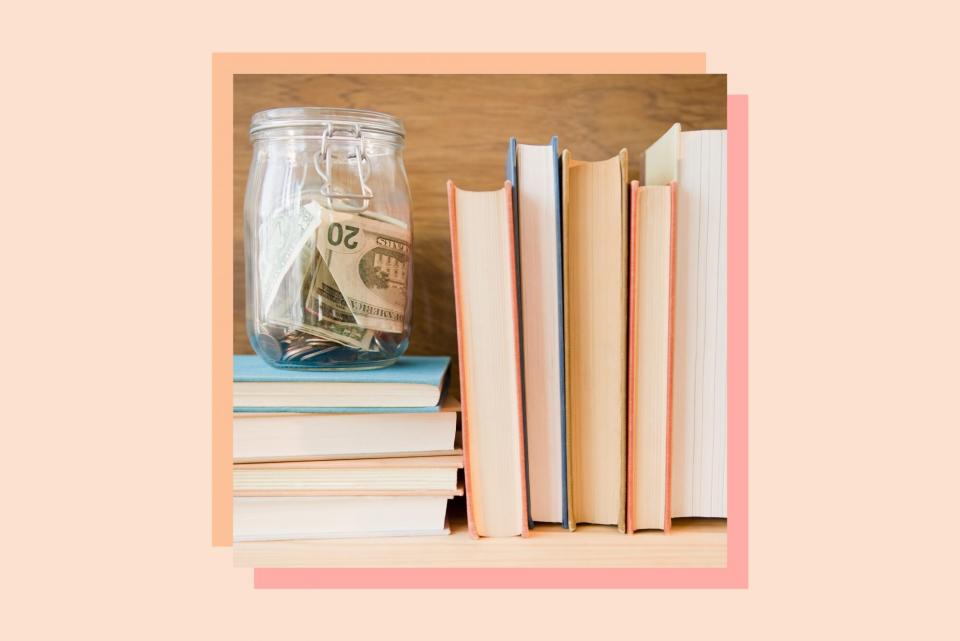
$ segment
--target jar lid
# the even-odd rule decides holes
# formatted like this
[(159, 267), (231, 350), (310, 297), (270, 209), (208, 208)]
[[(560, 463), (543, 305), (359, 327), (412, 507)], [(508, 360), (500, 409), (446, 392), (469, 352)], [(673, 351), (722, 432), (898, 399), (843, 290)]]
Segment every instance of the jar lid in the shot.
[(268, 129), (283, 128), (342, 126), (354, 127), (358, 125), (361, 131), (390, 134), (404, 137), (405, 133), (402, 122), (397, 118), (388, 114), (366, 110), (342, 108), (294, 107), (292, 108), (275, 108), (255, 113), (251, 120), (250, 131), (251, 136)]

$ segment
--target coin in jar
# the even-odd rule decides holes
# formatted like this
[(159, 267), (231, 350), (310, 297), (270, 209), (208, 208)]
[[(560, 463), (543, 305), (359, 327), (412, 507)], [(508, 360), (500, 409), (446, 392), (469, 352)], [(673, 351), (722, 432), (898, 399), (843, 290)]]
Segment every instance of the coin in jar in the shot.
[(257, 337), (257, 342), (260, 349), (260, 353), (271, 360), (278, 361), (283, 357), (283, 350), (279, 342), (271, 335), (267, 333), (260, 333)]

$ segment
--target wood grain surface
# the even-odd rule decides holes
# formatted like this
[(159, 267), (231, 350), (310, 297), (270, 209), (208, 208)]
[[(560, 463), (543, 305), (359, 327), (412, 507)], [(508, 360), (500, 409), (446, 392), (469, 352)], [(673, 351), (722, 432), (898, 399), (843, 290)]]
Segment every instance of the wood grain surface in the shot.
[[(248, 131), (251, 115), (260, 110), (283, 106), (352, 107), (386, 112), (399, 117), (406, 127), (405, 163), (412, 193), (414, 228), (414, 315), (410, 354), (446, 354), (456, 358), (457, 348), (445, 182), (449, 179), (469, 190), (495, 189), (503, 184), (507, 140), (512, 136), (525, 143), (546, 144), (552, 135), (558, 135), (561, 149), (570, 148), (579, 160), (608, 159), (625, 146), (629, 151), (630, 179), (642, 178), (643, 151), (676, 121), (686, 129), (726, 128), (726, 75), (237, 75), (234, 84), (234, 353), (252, 353), (245, 329), (244, 266), (242, 230), (243, 197), (251, 154)], [(452, 370), (452, 390), (459, 393), (456, 361)]]

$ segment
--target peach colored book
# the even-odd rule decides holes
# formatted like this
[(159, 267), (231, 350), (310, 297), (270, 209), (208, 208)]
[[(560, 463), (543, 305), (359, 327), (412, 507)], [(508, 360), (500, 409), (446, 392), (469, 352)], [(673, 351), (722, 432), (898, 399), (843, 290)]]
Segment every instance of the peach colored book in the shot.
[(633, 459), (636, 448), (636, 425), (635, 410), (636, 400), (632, 392), (635, 388), (636, 366), (636, 347), (635, 310), (637, 294), (637, 244), (635, 231), (637, 227), (637, 212), (639, 185), (638, 181), (631, 181), (629, 193), (629, 260), (628, 277), (629, 281), (628, 300), (628, 347), (627, 370), (627, 482), (626, 511), (626, 531), (631, 534), (634, 530), (633, 506), (636, 499), (633, 490), (636, 471)]

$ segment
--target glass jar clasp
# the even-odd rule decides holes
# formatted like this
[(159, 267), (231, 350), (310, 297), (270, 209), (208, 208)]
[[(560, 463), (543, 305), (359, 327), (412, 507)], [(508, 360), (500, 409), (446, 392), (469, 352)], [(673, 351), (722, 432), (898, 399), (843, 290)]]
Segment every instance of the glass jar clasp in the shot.
[(356, 149), (352, 157), (357, 165), (357, 174), (361, 193), (343, 192), (335, 191), (333, 187), (331, 161), (328, 143), (334, 132), (332, 123), (327, 123), (321, 138), (320, 149), (313, 155), (313, 165), (322, 182), (319, 192), (327, 207), (331, 209), (353, 213), (361, 213), (367, 210), (374, 197), (372, 189), (367, 185), (370, 169), (366, 154), (365, 142), (359, 124), (354, 124), (349, 130), (343, 130), (348, 136), (337, 136), (338, 139), (356, 140)]

